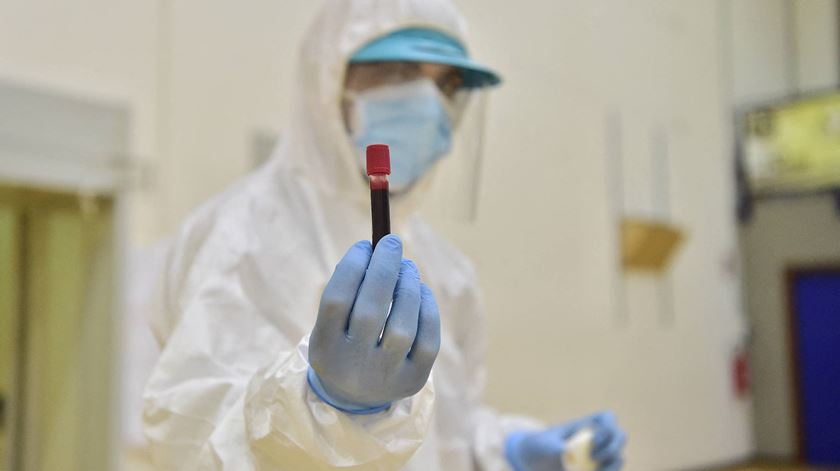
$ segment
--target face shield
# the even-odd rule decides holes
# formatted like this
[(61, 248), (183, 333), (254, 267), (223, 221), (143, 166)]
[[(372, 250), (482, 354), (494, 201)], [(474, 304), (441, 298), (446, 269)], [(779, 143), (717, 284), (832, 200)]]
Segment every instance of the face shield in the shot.
[(429, 174), (428, 190), (423, 203), (423, 209), (430, 215), (458, 221), (473, 221), (477, 214), (478, 197), (482, 176), (483, 144), (487, 95), (487, 89), (463, 89), (456, 94), (457, 118), (452, 148), (447, 156), (439, 161)]
[[(394, 201), (422, 192), (423, 210), (435, 216), (461, 220), (474, 219), (480, 182), (486, 86), (500, 82), (496, 75), (472, 63), (458, 43), (441, 33), (427, 30), (401, 30), (371, 43), (352, 57), (346, 73), (342, 110), (346, 127), (356, 153), (361, 179), (364, 174), (364, 150), (367, 145), (381, 143), (390, 145), (392, 158), (391, 191)], [(415, 59), (434, 50), (437, 55), (428, 62)], [(449, 55), (441, 57), (441, 44), (450, 47)], [(397, 60), (398, 56), (413, 60)]]

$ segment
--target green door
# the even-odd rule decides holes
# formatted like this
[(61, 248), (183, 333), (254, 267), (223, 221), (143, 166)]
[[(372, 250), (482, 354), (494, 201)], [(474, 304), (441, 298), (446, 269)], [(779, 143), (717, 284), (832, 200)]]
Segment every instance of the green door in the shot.
[(107, 199), (89, 200), (84, 205), (73, 195), (0, 187), (0, 393), (5, 403), (0, 431), (0, 456), (5, 470), (104, 470), (109, 468), (110, 441), (113, 436), (113, 322), (112, 231), (111, 204)]

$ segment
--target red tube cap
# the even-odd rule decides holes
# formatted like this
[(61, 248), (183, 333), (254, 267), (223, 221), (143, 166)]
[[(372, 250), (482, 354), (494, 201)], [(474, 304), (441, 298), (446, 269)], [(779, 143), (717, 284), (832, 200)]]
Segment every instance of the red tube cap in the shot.
[(381, 175), (386, 174), (390, 175), (391, 171), (390, 162), (390, 155), (388, 145), (382, 144), (373, 144), (366, 147), (366, 157), (367, 175)]

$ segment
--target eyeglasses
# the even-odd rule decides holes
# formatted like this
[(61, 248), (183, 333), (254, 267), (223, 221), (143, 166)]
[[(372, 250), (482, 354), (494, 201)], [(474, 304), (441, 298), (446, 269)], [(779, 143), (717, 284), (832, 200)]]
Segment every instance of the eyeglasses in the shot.
[(463, 87), (464, 81), (462, 73), (458, 68), (441, 64), (401, 61), (386, 62), (354, 63), (348, 66), (345, 81), (345, 88), (349, 90), (360, 91), (379, 86), (397, 84), (423, 78), (427, 78), (435, 82), (442, 94), (449, 98), (454, 98), (457, 91)]

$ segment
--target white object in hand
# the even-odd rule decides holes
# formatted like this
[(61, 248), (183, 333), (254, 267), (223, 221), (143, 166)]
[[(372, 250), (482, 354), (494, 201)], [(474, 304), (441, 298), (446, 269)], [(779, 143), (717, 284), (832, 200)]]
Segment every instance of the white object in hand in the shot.
[(596, 471), (598, 464), (591, 456), (593, 445), (594, 431), (590, 428), (583, 428), (574, 434), (566, 443), (566, 450), (561, 457), (564, 471)]

